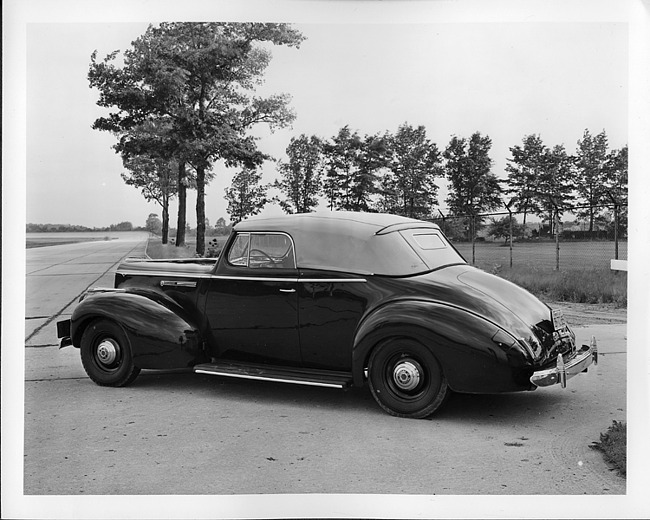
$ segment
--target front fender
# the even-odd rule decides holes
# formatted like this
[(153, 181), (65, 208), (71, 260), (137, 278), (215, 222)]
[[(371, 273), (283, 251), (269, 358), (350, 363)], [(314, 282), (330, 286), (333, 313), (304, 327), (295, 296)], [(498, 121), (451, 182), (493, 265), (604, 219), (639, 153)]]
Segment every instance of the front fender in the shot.
[(111, 320), (119, 324), (126, 334), (132, 349), (134, 363), (137, 367), (145, 369), (163, 369), (191, 367), (206, 360), (200, 330), (182, 307), (172, 300), (156, 293), (138, 292), (120, 289), (89, 293), (73, 311), (70, 329), (73, 344), (79, 348), (84, 330), (93, 319), (102, 318)]
[[(530, 388), (529, 378), (533, 371), (531, 355), (507, 332), (494, 323), (464, 309), (429, 300), (401, 300), (387, 303), (371, 312), (363, 319), (356, 331), (353, 352), (353, 372), (355, 383), (359, 384), (363, 379), (363, 371), (367, 366), (372, 349), (388, 338), (410, 337), (427, 346), (436, 357), (441, 365), (451, 389), (458, 392), (477, 393), (486, 393), (525, 390)], [(504, 337), (513, 341), (503, 341)]]

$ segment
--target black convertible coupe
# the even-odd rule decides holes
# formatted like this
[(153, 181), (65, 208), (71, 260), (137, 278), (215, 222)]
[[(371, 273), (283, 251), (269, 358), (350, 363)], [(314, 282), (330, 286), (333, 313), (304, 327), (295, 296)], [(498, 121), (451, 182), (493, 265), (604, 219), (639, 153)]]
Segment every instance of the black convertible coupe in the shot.
[(91, 379), (100, 385), (123, 386), (132, 382), (141, 370), (189, 367), (202, 374), (341, 388), (368, 383), (373, 396), (384, 410), (399, 417), (424, 418), (437, 410), (451, 391), (470, 393), (490, 393), (531, 390), (539, 386), (562, 384), (597, 360), (596, 341), (577, 349), (574, 335), (559, 311), (554, 311), (520, 287), (468, 265), (435, 224), (386, 214), (331, 212), (251, 219), (236, 225), (218, 259), (124, 261), (117, 269), (114, 288), (98, 288), (85, 293), (70, 319), (57, 323), (61, 347), (72, 345), (80, 349), (83, 366)]

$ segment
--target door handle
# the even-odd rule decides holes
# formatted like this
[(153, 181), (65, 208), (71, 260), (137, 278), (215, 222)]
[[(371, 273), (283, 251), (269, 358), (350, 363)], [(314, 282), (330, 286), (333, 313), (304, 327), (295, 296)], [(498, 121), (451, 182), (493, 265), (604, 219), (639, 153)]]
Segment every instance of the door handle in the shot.
[(292, 288), (290, 289), (280, 289), (279, 288), (280, 292), (287, 293), (295, 293), (296, 291), (296, 290)]

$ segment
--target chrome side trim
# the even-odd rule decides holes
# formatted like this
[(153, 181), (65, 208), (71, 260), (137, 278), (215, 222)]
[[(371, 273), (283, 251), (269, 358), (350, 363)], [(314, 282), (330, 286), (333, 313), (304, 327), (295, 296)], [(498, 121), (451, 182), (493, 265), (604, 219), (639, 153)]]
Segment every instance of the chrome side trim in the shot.
[(211, 275), (210, 278), (213, 279), (231, 280), (244, 281), (250, 281), (273, 282), (284, 282), (297, 283), (299, 280), (295, 277), (288, 277), (284, 278), (280, 277), (267, 277), (245, 276), (216, 275)]
[(344, 388), (344, 384), (328, 383), (323, 383), (311, 381), (300, 381), (287, 379), (268, 377), (263, 377), (244, 374), (234, 374), (226, 372), (202, 370), (203, 369), (195, 369), (195, 373), (221, 376), (245, 379), (289, 383), (311, 386), (334, 388)]
[(280, 277), (267, 277), (245, 276), (217, 275), (211, 275), (212, 279), (236, 280), (247, 281), (279, 282), (304, 283), (364, 283), (368, 281), (364, 278), (325, 278), (321, 279), (315, 278), (304, 278), (288, 277), (284, 278)]
[(121, 270), (117, 269), (116, 274), (132, 276), (161, 277), (181, 278), (204, 279), (208, 279), (213, 276), (209, 273), (184, 273), (180, 272), (158, 271), (135, 271)]
[(163, 271), (149, 272), (136, 271), (118, 270), (116, 274), (131, 276), (163, 277), (178, 278), (203, 279), (214, 279), (270, 282), (313, 283), (366, 283), (368, 279), (362, 278), (322, 278), (272, 277), (248, 276), (216, 275), (207, 273), (205, 274), (172, 272)]
[(164, 280), (160, 282), (160, 286), (163, 287), (181, 287), (194, 288), (197, 286), (197, 282), (183, 281), (172, 281)]
[(309, 283), (366, 283), (368, 279), (362, 278), (327, 278), (320, 279), (316, 278), (310, 279), (312, 278), (301, 278), (298, 282)]

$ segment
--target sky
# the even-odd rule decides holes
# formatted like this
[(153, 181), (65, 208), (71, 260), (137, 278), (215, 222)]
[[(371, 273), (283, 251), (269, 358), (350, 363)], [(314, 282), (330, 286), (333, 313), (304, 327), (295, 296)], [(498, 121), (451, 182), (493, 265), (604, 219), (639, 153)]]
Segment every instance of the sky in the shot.
[[(275, 47), (260, 94), (288, 93), (297, 118), (291, 127), (270, 133), (266, 128), (256, 128), (259, 149), (278, 159), (286, 159), (285, 150), (291, 138), (303, 134), (332, 138), (346, 124), (363, 135), (396, 131), (401, 124), (424, 125), (429, 139), (442, 151), (453, 136), (467, 137), (477, 131), (492, 138), (493, 173), (502, 178), (510, 147), (520, 144), (525, 135), (539, 134), (548, 146), (563, 144), (571, 154), (586, 128), (593, 134), (606, 130), (611, 148), (620, 148), (628, 143), (629, 33), (627, 24), (614, 18), (597, 21), (548, 17), (543, 21), (477, 21), (473, 18), (412, 17), (398, 23), (382, 17), (372, 21), (337, 18), (324, 22), (304, 16), (295, 25), (307, 39), (299, 49)], [(137, 189), (125, 185), (119, 174), (124, 171), (120, 158), (112, 149), (116, 137), (91, 129), (92, 122), (107, 111), (97, 106), (98, 91), (89, 88), (87, 76), (91, 53), (96, 49), (100, 58), (115, 50), (124, 50), (147, 29), (148, 22), (83, 22), (73, 21), (26, 23), (26, 221), (101, 227), (123, 221), (143, 226), (149, 213), (162, 214), (156, 203), (146, 203)], [(215, 178), (206, 190), (206, 215), (213, 225), (220, 216), (229, 221), (223, 192), (237, 171), (216, 164)], [(263, 182), (272, 182), (277, 176), (274, 162), (265, 163)], [(195, 227), (194, 196), (191, 192), (188, 202), (188, 222)], [(439, 201), (443, 210), (447, 182), (439, 178)], [(264, 213), (279, 213), (281, 209), (269, 206)], [(176, 219), (176, 204), (171, 204), (172, 223)]]

